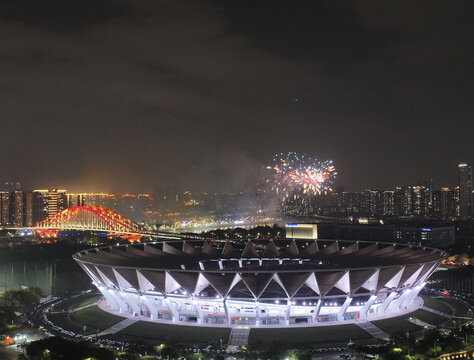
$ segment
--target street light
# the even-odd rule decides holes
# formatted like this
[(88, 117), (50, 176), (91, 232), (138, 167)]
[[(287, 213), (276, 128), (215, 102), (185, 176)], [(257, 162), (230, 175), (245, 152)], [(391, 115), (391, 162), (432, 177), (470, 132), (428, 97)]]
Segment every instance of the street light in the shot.
[(434, 355), (436, 354), (436, 342), (440, 340), (438, 339), (434, 339), (433, 356)]

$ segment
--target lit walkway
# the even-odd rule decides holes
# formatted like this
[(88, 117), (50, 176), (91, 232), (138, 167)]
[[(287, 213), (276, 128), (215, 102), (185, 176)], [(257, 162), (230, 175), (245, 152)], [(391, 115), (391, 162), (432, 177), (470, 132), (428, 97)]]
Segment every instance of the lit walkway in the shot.
[(443, 317), (452, 318), (452, 315), (436, 310), (429, 307), (423, 306), (421, 306), (421, 309), (435, 314), (443, 316)]
[(91, 307), (96, 306), (99, 304), (96, 302), (92, 303), (87, 305), (72, 309), (68, 309), (68, 313), (71, 313), (85, 309)]
[(122, 321), (116, 324), (109, 328), (104, 330), (98, 334), (98, 336), (102, 336), (112, 334), (114, 334), (122, 330), (136, 322), (138, 320), (127, 318)]
[(250, 332), (250, 328), (248, 327), (235, 327), (233, 328), (232, 328), (228, 343), (228, 346), (233, 346), (235, 347), (247, 345)]
[(388, 340), (390, 335), (380, 329), (370, 322), (366, 321), (368, 322), (363, 322), (361, 323), (357, 322), (356, 325), (374, 337), (378, 339)]
[(433, 329), (437, 328), (435, 327), (437, 326), (428, 323), (416, 318), (412, 317), (408, 318), (410, 319), (406, 319), (410, 322), (418, 326), (420, 326), (424, 328)]

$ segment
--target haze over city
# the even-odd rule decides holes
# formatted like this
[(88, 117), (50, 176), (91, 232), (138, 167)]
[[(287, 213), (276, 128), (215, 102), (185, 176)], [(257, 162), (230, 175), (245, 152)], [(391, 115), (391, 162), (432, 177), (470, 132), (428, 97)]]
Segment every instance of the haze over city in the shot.
[(258, 173), (277, 152), (295, 151), (326, 159), (333, 159), (340, 172), (338, 183), (347, 189), (388, 188), (434, 177), (437, 186), (454, 186), (457, 181), (455, 169), (459, 162), (473, 163), (472, 139), (473, 77), (471, 62), (474, 31), (472, 2), (451, 3), (445, 2), (383, 2), (322, 2), (248, 1), (74, 1), (67, 4), (53, 0), (40, 2), (3, 1), (0, 6), (1, 57), (0, 117), (4, 125), (2, 133), (2, 178), (19, 180), (28, 187), (58, 187), (78, 191), (150, 191), (156, 186), (173, 185), (207, 191), (238, 191), (258, 179)]

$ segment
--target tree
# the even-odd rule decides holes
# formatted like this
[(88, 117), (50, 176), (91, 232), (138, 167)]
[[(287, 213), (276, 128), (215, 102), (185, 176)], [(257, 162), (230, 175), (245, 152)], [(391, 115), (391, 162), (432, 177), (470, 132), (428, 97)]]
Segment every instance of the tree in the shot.
[(88, 342), (72, 342), (59, 337), (52, 337), (32, 342), (27, 346), (26, 350), (28, 357), (32, 360), (50, 360), (57, 359), (80, 360), (88, 358), (99, 360), (114, 360), (115, 358), (114, 353), (107, 349), (97, 347)]
[(302, 347), (304, 348), (299, 348), (291, 351), (290, 355), (290, 359), (293, 360), (311, 360), (312, 356), (311, 351), (309, 348)]
[(224, 360), (225, 358), (223, 354), (219, 353), (214, 356), (214, 360)]
[(42, 294), (40, 289), (36, 288), (31, 288), (27, 290), (8, 290), (0, 296), (0, 334), (5, 333), (8, 329), (8, 328), (16, 318), (18, 313), (26, 312), (32, 309), (37, 305)]
[(163, 344), (158, 347), (154, 349), (158, 350), (158, 354), (164, 359), (170, 360), (174, 359), (178, 359), (180, 356), (184, 355), (184, 351), (183, 348), (176, 344)]
[(391, 348), (382, 356), (384, 360), (405, 360), (406, 358), (401, 348)]

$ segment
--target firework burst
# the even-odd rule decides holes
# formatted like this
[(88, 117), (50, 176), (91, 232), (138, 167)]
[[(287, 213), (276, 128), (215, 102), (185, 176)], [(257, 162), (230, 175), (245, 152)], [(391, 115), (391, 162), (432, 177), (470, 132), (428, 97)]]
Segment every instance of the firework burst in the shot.
[(301, 155), (294, 152), (275, 154), (272, 165), (266, 167), (270, 172), (266, 182), (272, 184), (272, 189), (284, 198), (288, 198), (289, 196), (298, 197), (306, 195), (315, 195), (325, 193), (332, 191), (331, 187), (337, 173), (333, 164), (332, 160), (322, 161)]

